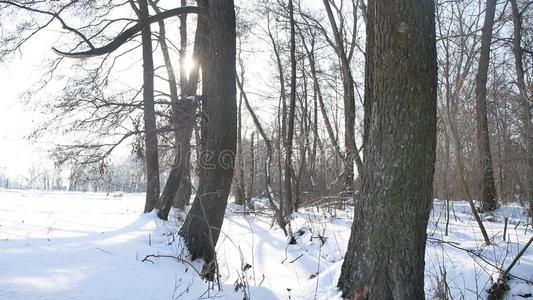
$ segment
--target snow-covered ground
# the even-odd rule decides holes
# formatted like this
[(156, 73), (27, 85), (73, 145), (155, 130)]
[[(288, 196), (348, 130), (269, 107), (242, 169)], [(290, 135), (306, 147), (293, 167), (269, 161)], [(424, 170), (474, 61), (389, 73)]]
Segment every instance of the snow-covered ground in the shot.
[[(331, 211), (308, 208), (296, 214), (292, 222), (292, 228), (296, 233), (298, 244), (289, 246), (282, 232), (267, 215), (268, 211), (252, 214), (243, 212), (239, 206), (229, 205), (217, 249), (221, 279), (220, 288), (202, 280), (195, 271), (201, 270), (201, 262), (189, 262), (179, 238), (175, 237), (182, 216), (175, 214), (171, 222), (162, 222), (154, 214), (143, 215), (144, 198), (143, 194), (124, 194), (82, 193), (0, 190), (0, 299), (232, 299), (243, 299), (244, 293), (256, 299), (341, 299), (335, 287), (350, 233), (351, 209)], [(492, 264), (505, 268), (533, 234), (530, 225), (527, 230), (525, 210), (517, 206), (507, 205), (491, 216), (484, 215), (485, 224), (495, 243), (483, 247), (483, 240), (465, 202), (454, 202), (448, 237), (444, 236), (444, 203), (436, 200), (428, 229), (429, 240), (426, 255), (426, 297), (435, 299), (444, 286), (453, 299), (485, 299), (496, 271)], [(509, 299), (521, 299), (533, 293), (533, 248), (530, 248), (511, 272)], [(503, 241), (503, 216), (509, 217), (506, 241)], [(163, 257), (146, 257), (150, 254), (176, 256), (181, 260)]]

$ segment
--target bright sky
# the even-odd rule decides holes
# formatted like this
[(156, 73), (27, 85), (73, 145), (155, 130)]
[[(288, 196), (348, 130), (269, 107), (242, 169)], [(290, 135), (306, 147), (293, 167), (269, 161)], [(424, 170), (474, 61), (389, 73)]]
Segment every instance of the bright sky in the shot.
[(29, 42), (24, 48), (22, 54), (18, 54), (0, 65), (0, 168), (5, 167), (9, 176), (13, 177), (25, 174), (32, 165), (38, 163), (45, 155), (47, 145), (42, 143), (36, 144), (25, 138), (34, 130), (40, 117), (34, 104), (30, 103), (25, 105), (22, 99), (24, 92), (39, 84), (43, 61), (51, 55), (50, 45), (53, 43), (54, 33), (48, 32)]
[[(9, 177), (25, 176), (33, 165), (49, 164), (48, 153), (47, 149), (53, 146), (54, 140), (49, 140), (29, 141), (28, 136), (47, 118), (40, 113), (39, 97), (47, 97), (46, 94), (40, 94), (35, 98), (30, 98), (30, 103), (24, 103), (24, 92), (40, 86), (42, 76), (46, 69), (45, 65), (48, 60), (54, 58), (55, 54), (51, 50), (51, 46), (61, 44), (61, 39), (57, 31), (49, 30), (39, 34), (27, 43), (19, 53), (0, 64), (0, 170), (5, 168)], [(126, 73), (115, 77), (115, 83), (137, 86), (136, 82), (140, 79), (142, 74), (139, 67), (137, 72), (131, 72), (127, 67), (122, 69)], [(254, 65), (259, 66), (263, 74), (266, 61), (265, 57), (259, 61), (255, 61)], [(260, 78), (256, 73), (250, 67), (247, 71), (247, 77)], [(124, 60), (129, 64), (133, 60)], [(254, 95), (249, 95), (253, 102)], [(189, 22), (190, 26), (194, 26), (193, 22)], [(53, 90), (54, 85), (52, 81), (51, 85)], [(53, 93), (48, 97), (54, 97)], [(248, 84), (247, 89), (251, 90)], [(166, 85), (161, 88), (166, 89)]]
[[(52, 45), (61, 45), (64, 40), (59, 33), (59, 28), (52, 28), (40, 33), (24, 46), (21, 52), (4, 63), (0, 63), (0, 169), (6, 168), (9, 177), (14, 177), (26, 174), (32, 165), (40, 165), (47, 162), (47, 149), (53, 146), (54, 138), (45, 141), (41, 140), (37, 143), (29, 141), (26, 137), (30, 135), (46, 117), (39, 114), (38, 99), (31, 99), (30, 104), (24, 104), (22, 98), (25, 91), (37, 87), (45, 70), (46, 61), (56, 56), (51, 50)], [(245, 88), (252, 105), (263, 123), (267, 128), (278, 101), (275, 97), (265, 102), (264, 96), (275, 96), (278, 90), (276, 77), (277, 71), (271, 58), (270, 47), (265, 40), (254, 38), (242, 44), (246, 70), (246, 79)], [(139, 63), (138, 68), (123, 68), (119, 76), (114, 77), (115, 83), (137, 87), (142, 77)], [(261, 33), (266, 21), (262, 19), (254, 30), (257, 33)], [(251, 2), (243, 1), (238, 1), (243, 10), (250, 9)], [(167, 28), (177, 29), (177, 23), (174, 19), (172, 24), (168, 24)], [(130, 65), (132, 61), (140, 62), (140, 57), (126, 60), (126, 64)], [(247, 117), (245, 121), (248, 128), (253, 128), (253, 124)], [(40, 93), (39, 97), (55, 97), (54, 93), (47, 96)], [(248, 115), (243, 104), (243, 118)], [(249, 134), (249, 130), (245, 127), (243, 134)], [(189, 26), (195, 26), (193, 21), (188, 21)], [(190, 36), (189, 41), (195, 40)]]

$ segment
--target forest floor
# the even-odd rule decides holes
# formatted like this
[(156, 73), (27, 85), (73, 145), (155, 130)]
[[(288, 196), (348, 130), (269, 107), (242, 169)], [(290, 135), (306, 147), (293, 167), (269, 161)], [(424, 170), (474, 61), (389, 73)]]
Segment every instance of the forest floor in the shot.
[[(252, 299), (341, 299), (336, 285), (350, 233), (352, 208), (334, 210), (311, 208), (304, 209), (294, 215), (292, 226), (298, 244), (289, 246), (282, 232), (272, 221), (268, 210), (263, 209), (256, 213), (244, 212), (240, 206), (229, 204), (217, 249), (220, 277), (219, 287), (204, 281), (197, 275), (202, 263), (189, 261), (180, 239), (176, 236), (183, 213), (174, 212), (170, 222), (161, 221), (153, 214), (142, 215), (145, 197), (141, 194), (120, 194), (0, 190), (0, 299), (240, 299), (246, 294)], [(434, 299), (445, 290), (451, 299), (486, 299), (488, 290), (498, 273), (495, 266), (505, 269), (533, 234), (530, 226), (526, 228), (526, 211), (517, 205), (507, 205), (491, 215), (482, 215), (493, 244), (486, 246), (465, 202), (453, 202), (448, 237), (444, 236), (445, 221), (444, 202), (436, 201), (430, 218), (426, 255), (425, 286), (427, 298)], [(531, 246), (511, 272), (509, 299), (525, 299), (533, 294), (533, 248)], [(503, 241), (504, 217), (509, 219), (506, 241)], [(265, 206), (258, 200), (257, 207)]]

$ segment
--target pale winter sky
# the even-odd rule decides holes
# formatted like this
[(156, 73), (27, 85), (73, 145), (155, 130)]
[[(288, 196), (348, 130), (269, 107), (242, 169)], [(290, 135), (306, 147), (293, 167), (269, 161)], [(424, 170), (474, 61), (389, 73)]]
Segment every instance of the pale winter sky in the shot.
[[(30, 141), (27, 137), (47, 118), (41, 114), (39, 104), (43, 98), (54, 97), (53, 91), (55, 87), (60, 88), (59, 84), (51, 83), (46, 93), (39, 93), (37, 97), (30, 97), (27, 104), (24, 95), (26, 91), (37, 88), (42, 82), (42, 77), (46, 70), (46, 62), (56, 57), (50, 47), (60, 45), (65, 39), (57, 28), (52, 27), (39, 33), (24, 46), (21, 51), (0, 64), (0, 170), (5, 169), (9, 177), (26, 176), (30, 167), (50, 164), (47, 155), (49, 150), (59, 138), (54, 136), (36, 141)], [(252, 104), (257, 103), (257, 112), (262, 115), (265, 123), (271, 109), (270, 104), (265, 105), (265, 101), (258, 99), (272, 88), (260, 81), (268, 81), (273, 74), (265, 71), (273, 66), (269, 60), (268, 53), (265, 49), (265, 45), (259, 45), (255, 42), (242, 45), (246, 52), (242, 54), (245, 60), (252, 59), (253, 63), (246, 63), (247, 82), (245, 88), (248, 92)], [(140, 67), (134, 72), (129, 71), (119, 76), (114, 76), (122, 83), (138, 88), (142, 74)], [(194, 28), (194, 22), (188, 21), (190, 28)], [(251, 83), (257, 80), (260, 84)], [(157, 25), (152, 27), (157, 30)], [(250, 89), (253, 84), (254, 90)], [(133, 60), (137, 60), (136, 56)]]
[[(55, 96), (54, 88), (60, 89), (61, 85), (52, 83), (46, 93), (41, 93), (31, 99), (26, 105), (22, 99), (25, 91), (40, 86), (41, 78), (46, 69), (45, 65), (48, 60), (55, 58), (55, 54), (50, 50), (53, 45), (65, 48), (64, 43), (72, 40), (62, 35), (57, 23), (55, 26), (40, 33), (24, 46), (21, 52), (0, 65), (0, 170), (5, 167), (10, 177), (26, 175), (31, 166), (46, 165), (50, 163), (47, 158), (47, 152), (61, 136), (53, 136), (34, 142), (30, 142), (25, 138), (47, 118), (39, 114), (41, 100)], [(265, 126), (269, 125), (272, 116), (278, 103), (277, 96), (279, 87), (275, 78), (278, 71), (271, 57), (270, 48), (267, 39), (252, 37), (242, 44), (244, 64), (246, 68), (246, 79), (245, 88), (252, 104)], [(114, 83), (125, 86), (138, 88), (141, 84), (142, 76), (138, 51), (131, 55), (138, 55), (127, 58), (121, 73), (114, 77)], [(243, 134), (247, 137), (254, 124), (246, 117), (248, 114), (243, 104), (243, 115), (246, 124)], [(258, 20), (254, 19), (250, 21), (258, 22), (254, 28), (255, 34), (261, 34), (266, 24), (266, 20)], [(247, 19), (246, 12), (252, 3), (247, 1), (237, 1), (241, 8), (242, 15)], [(170, 19), (167, 29), (178, 29), (177, 20)], [(191, 19), (188, 23), (190, 29), (195, 27), (195, 23)], [(152, 26), (155, 31), (158, 26)], [(190, 42), (194, 40), (191, 35)], [(161, 89), (166, 89), (166, 85)], [(273, 97), (267, 99), (269, 95)]]
[(25, 174), (32, 164), (39, 163), (45, 154), (43, 150), (47, 145), (41, 143), (37, 144), (29, 142), (25, 137), (29, 135), (35, 129), (40, 118), (36, 108), (32, 103), (24, 104), (22, 99), (25, 92), (40, 82), (42, 63), (50, 51), (51, 39), (54, 33), (48, 33), (40, 36), (25, 46), (23, 52), (0, 64), (0, 168), (5, 167), (10, 176), (16, 176)]

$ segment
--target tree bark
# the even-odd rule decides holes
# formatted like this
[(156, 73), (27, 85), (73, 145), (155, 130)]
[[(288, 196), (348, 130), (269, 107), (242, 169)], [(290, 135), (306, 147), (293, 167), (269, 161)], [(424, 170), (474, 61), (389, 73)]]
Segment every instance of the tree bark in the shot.
[[(150, 25), (146, 25), (141, 31), (143, 63), (143, 107), (144, 113), (143, 117), (145, 126), (145, 156), (147, 183), (146, 192), (146, 196), (144, 212), (147, 213), (152, 211), (156, 206), (160, 191), (159, 172), (158, 144), (156, 122), (154, 95), (154, 68), (152, 52), (152, 45)], [(138, 0), (141, 21), (149, 18), (148, 4), (146, 0)]]
[(287, 127), (287, 137), (285, 145), (285, 154), (286, 152), (284, 167), (284, 173), (285, 202), (285, 214), (289, 215), (293, 212), (294, 208), (292, 193), (292, 153), (294, 129), (295, 110), (296, 102), (296, 69), (295, 46), (295, 30), (294, 13), (293, 0), (289, 0), (289, 12), (290, 34), (290, 50), (291, 72), (291, 80), (290, 84), (291, 88), (289, 106), (289, 113), (287, 119), (288, 124)]
[[(181, 97), (184, 98), (191, 96), (197, 93), (199, 65), (197, 62), (191, 71), (192, 74), (187, 74), (187, 71), (185, 67), (185, 62), (187, 54), (187, 15), (180, 15), (180, 67), (180, 79)], [(184, 149), (183, 153), (187, 155), (184, 159), (183, 165), (184, 169), (181, 175), (180, 185), (179, 185), (174, 199), (176, 207), (180, 207), (183, 205), (189, 205), (192, 191), (192, 186), (190, 173), (191, 139), (195, 120), (193, 119), (192, 127), (187, 128), (187, 135), (185, 136), (185, 140), (181, 141)], [(197, 60), (199, 56), (198, 53), (202, 48), (202, 40), (204, 33), (201, 33), (205, 25), (199, 28), (199, 21), (198, 23), (196, 33), (199, 39), (195, 39), (195, 50), (196, 48), (196, 42), (198, 42), (198, 51), (195, 51), (193, 49), (193, 61)], [(184, 7), (187, 5), (187, 0), (181, 0), (181, 6)], [(192, 113), (196, 114), (196, 108)]]
[(529, 211), (530, 217), (533, 217), (533, 127), (531, 123), (531, 118), (532, 118), (528, 93), (524, 77), (523, 54), (521, 44), (522, 18), (516, 0), (510, 0), (511, 2), (514, 28), (513, 26), (513, 48), (515, 60), (515, 65), (517, 78), (517, 82), (522, 109), (523, 137), (526, 150), (526, 185), (527, 197), (529, 201)]
[(492, 33), (496, 4), (496, 0), (487, 0), (484, 23), (482, 31), (480, 54), (478, 69), (476, 77), (476, 98), (477, 144), (480, 158), (481, 176), (481, 191), (480, 198), (483, 211), (494, 211), (497, 207), (497, 197), (494, 177), (492, 157), (490, 149), (490, 141), (488, 128), (487, 111), (487, 103), (486, 99), (487, 91), (486, 85), (489, 62), (490, 49), (492, 37)]
[(200, 2), (208, 22), (205, 59), (202, 59), (203, 85), (203, 107), (206, 119), (203, 123), (201, 133), (202, 155), (199, 166), (200, 172), (200, 180), (197, 194), (180, 232), (193, 259), (203, 258), (205, 262), (204, 269), (204, 276), (212, 279), (216, 271), (216, 261), (215, 246), (220, 233), (232, 180), (236, 148), (237, 118), (236, 91), (236, 55), (235, 10), (233, 0), (205, 1)]
[(436, 139), (437, 70), (434, 7), (434, 1), (403, 0), (391, 2), (386, 0), (369, 1), (368, 12), (365, 86), (365, 99), (372, 104), (372, 115), (367, 118), (368, 135), (364, 150), (362, 189), (356, 201), (352, 230), (338, 285), (344, 296), (356, 299), (424, 299), (424, 260), (426, 240), (426, 229), (432, 202)]

